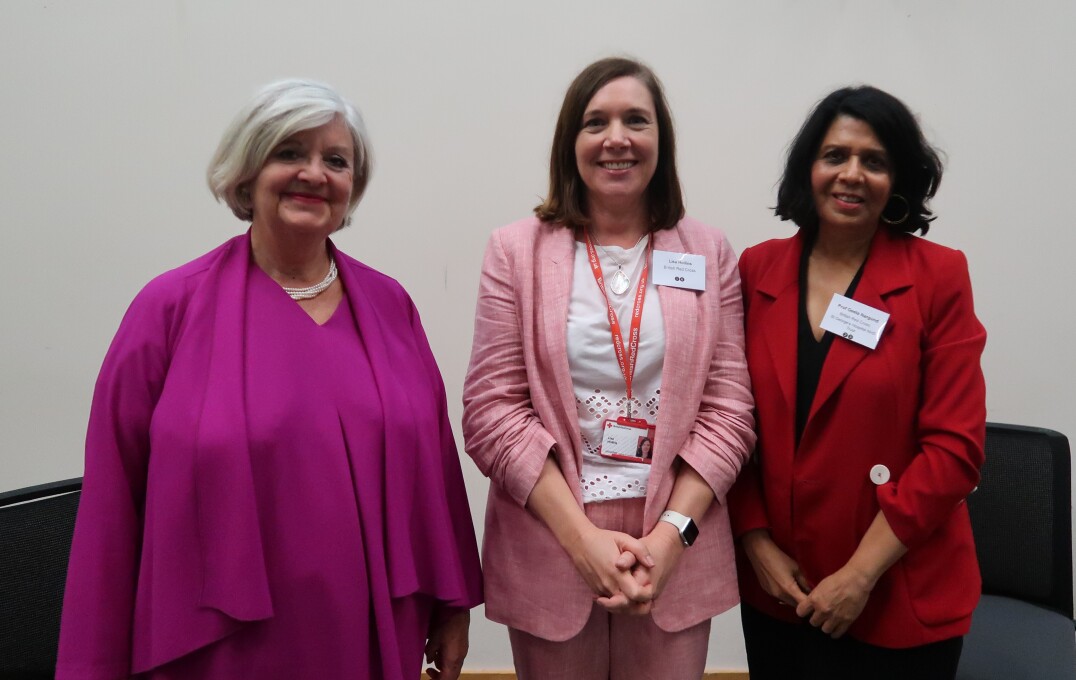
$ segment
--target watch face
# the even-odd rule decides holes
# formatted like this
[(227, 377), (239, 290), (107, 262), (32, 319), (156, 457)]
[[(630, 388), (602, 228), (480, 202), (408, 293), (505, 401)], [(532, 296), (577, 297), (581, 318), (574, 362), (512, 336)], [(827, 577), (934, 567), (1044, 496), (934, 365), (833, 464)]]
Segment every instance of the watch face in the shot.
[(694, 543), (698, 535), (699, 531), (697, 526), (693, 520), (689, 520), (682, 532), (682, 535), (687, 545), (690, 546)]

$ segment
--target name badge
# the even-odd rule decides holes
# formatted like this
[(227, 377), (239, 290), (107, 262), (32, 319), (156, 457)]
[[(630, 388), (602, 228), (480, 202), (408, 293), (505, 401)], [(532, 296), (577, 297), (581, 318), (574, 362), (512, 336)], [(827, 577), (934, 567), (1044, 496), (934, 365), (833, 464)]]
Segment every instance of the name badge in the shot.
[(621, 417), (614, 420), (605, 421), (601, 445), (598, 454), (604, 457), (629, 462), (647, 464), (652, 463), (655, 426), (648, 423), (644, 420)]
[(654, 284), (700, 291), (705, 291), (705, 256), (693, 254), (654, 250), (652, 254)]
[(875, 349), (890, 316), (889, 314), (839, 294), (834, 294), (820, 325), (822, 329), (829, 331), (839, 336), (871, 349)]

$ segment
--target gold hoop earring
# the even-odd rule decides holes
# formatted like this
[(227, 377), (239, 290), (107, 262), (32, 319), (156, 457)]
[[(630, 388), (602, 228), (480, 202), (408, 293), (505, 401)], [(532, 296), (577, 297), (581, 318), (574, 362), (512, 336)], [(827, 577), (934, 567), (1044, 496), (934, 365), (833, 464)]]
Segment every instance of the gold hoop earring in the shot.
[[(899, 219), (892, 219), (885, 216), (885, 208), (879, 218), (888, 225), (899, 225), (905, 222), (910, 215), (910, 205), (906, 199), (899, 194), (894, 193), (890, 195), (890, 200), (895, 198), (900, 200), (904, 205), (904, 213)], [(886, 209), (889, 209), (889, 202), (887, 202)]]

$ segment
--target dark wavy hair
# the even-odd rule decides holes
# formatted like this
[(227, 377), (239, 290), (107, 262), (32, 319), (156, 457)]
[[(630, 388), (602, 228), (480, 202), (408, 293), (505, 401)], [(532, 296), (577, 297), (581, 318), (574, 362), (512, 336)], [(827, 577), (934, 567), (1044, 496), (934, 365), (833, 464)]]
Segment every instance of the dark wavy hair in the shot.
[(683, 198), (675, 161), (675, 134), (671, 116), (661, 83), (649, 67), (633, 59), (614, 57), (600, 60), (589, 65), (573, 80), (564, 97), (555, 131), (550, 158), (550, 182), (548, 197), (533, 210), (542, 221), (561, 224), (574, 228), (584, 228), (590, 224), (586, 206), (586, 188), (579, 173), (575, 152), (575, 143), (582, 126), (586, 107), (597, 92), (609, 82), (622, 77), (634, 77), (646, 86), (653, 99), (659, 134), (658, 155), (655, 173), (647, 188), (647, 200), (652, 230), (671, 228), (684, 216)]
[[(899, 231), (926, 234), (934, 215), (927, 205), (940, 185), (943, 169), (939, 153), (926, 141), (914, 116), (902, 101), (882, 90), (870, 86), (844, 87), (831, 93), (815, 106), (790, 146), (784, 172), (779, 187), (775, 214), (783, 220), (791, 220), (801, 229), (812, 235), (818, 231), (819, 220), (811, 185), (811, 170), (825, 135), (836, 118), (844, 114), (869, 125), (886, 150), (892, 170), (892, 186), (890, 202), (883, 211), (883, 218), (900, 222), (896, 225), (883, 221), (886, 227)], [(901, 201), (892, 199), (897, 193), (907, 201), (907, 218), (900, 220), (906, 209)]]

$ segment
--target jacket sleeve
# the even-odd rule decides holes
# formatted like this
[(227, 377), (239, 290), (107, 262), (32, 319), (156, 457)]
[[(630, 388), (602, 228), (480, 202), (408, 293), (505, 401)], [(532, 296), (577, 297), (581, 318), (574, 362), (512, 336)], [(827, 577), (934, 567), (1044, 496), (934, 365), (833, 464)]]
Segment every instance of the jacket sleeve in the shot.
[(446, 542), (455, 554), (437, 554), (438, 571), (451, 586), (449, 590), (457, 595), (449, 600), (439, 598), (434, 601), (432, 628), (440, 625), (456, 614), (482, 603), (482, 585), (477, 543), (458, 452), (447, 409), (447, 399), (442, 378), (417, 310), (411, 300), (407, 298), (412, 329), (419, 350), (434, 388), (439, 419), (440, 469), (433, 471), (440, 475), (441, 481), (437, 484), (427, 484), (427, 493), (444, 493), (443, 507), (447, 509), (439, 531), (450, 534), (450, 538)]
[(949, 260), (932, 263), (933, 281), (920, 303), (924, 319), (921, 367), (921, 397), (917, 421), (918, 452), (897, 482), (879, 486), (877, 491), (880, 507), (896, 536), (910, 549), (923, 541), (944, 521), (975, 487), (984, 458), (985, 420), (985, 384), (980, 361), (986, 338), (986, 331), (975, 316), (967, 264), (962, 252), (945, 253)]
[(716, 317), (717, 328), (701, 402), (694, 424), (680, 453), (680, 457), (700, 474), (712, 488), (719, 503), (724, 503), (726, 495), (754, 447), (755, 439), (753, 410), (754, 406), (745, 354), (742, 293), (735, 255), (724, 236), (715, 236), (718, 306)]
[(483, 474), (505, 491), (521, 506), (525, 504), (555, 441), (539, 420), (531, 401), (515, 281), (515, 268), (504, 246), (502, 232), (494, 232), (487, 245), (481, 273), (470, 364), (464, 385), (463, 431), (466, 450)]
[(167, 312), (152, 283), (132, 303), (107, 353), (93, 395), (86, 442), (85, 473), (70, 558), (62, 616), (56, 677), (60, 680), (102, 680), (129, 677), (130, 671), (133, 608), (141, 546), (149, 448), (149, 424), (163, 385), (168, 363)]
[[(769, 522), (762, 490), (760, 472), (756, 456), (753, 456), (745, 463), (737, 480), (729, 491), (727, 498), (730, 520), (733, 536), (738, 538), (748, 531), (761, 528), (769, 528)], [(753, 261), (751, 249), (746, 249), (739, 260), (739, 268), (742, 286), (742, 296), (744, 308), (744, 325), (746, 328), (746, 317), (750, 312), (749, 307), (753, 280), (751, 266)]]

